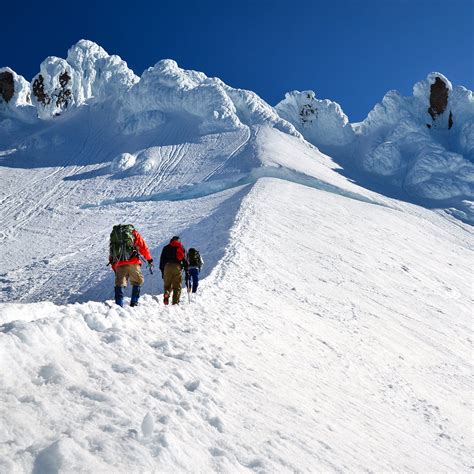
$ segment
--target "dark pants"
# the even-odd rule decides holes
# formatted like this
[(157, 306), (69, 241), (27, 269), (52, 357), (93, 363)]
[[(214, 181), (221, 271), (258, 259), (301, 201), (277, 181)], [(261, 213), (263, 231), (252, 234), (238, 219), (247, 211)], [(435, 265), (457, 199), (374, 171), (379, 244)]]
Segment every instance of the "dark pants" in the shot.
[[(116, 286), (115, 289), (115, 300), (116, 304), (123, 307), (124, 303), (124, 291), (125, 287), (120, 286)], [(130, 304), (132, 306), (137, 306), (140, 294), (140, 286), (133, 286), (132, 288), (132, 292)]]
[(187, 288), (189, 284), (189, 287), (192, 283), (192, 293), (196, 293), (198, 287), (199, 279), (199, 269), (197, 268), (190, 268), (188, 271), (190, 283), (186, 282), (186, 283)]

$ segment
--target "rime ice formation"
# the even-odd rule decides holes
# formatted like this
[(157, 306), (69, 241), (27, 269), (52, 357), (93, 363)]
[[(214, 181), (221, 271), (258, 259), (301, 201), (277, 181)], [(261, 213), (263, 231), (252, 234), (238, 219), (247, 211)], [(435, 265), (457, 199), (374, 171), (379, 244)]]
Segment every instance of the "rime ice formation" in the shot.
[(17, 74), (11, 69), (7, 67), (0, 68), (0, 107), (19, 107), (29, 105), (31, 104), (30, 95), (30, 85), (23, 77)]
[(245, 125), (267, 124), (292, 135), (300, 136), (293, 126), (278, 116), (274, 109), (252, 92), (229, 87), (217, 78), (210, 78), (200, 72), (181, 69), (174, 60), (162, 60), (144, 72), (138, 83), (134, 85), (123, 101), (120, 120), (126, 133), (132, 133), (154, 128), (163, 124), (167, 117), (181, 115), (184, 120), (193, 119), (197, 120), (200, 129), (203, 133), (236, 129)]
[[(251, 134), (262, 124), (295, 137), (305, 139), (349, 168), (375, 176), (382, 186), (398, 187), (404, 196), (414, 200), (426, 199), (443, 202), (445, 206), (453, 205), (449, 200), (466, 201), (474, 199), (474, 100), (472, 92), (461, 86), (454, 86), (441, 73), (432, 73), (415, 85), (412, 97), (403, 97), (398, 91), (389, 91), (360, 124), (350, 124), (340, 105), (329, 100), (319, 100), (312, 91), (286, 93), (285, 99), (273, 108), (253, 92), (230, 87), (217, 78), (211, 78), (200, 72), (180, 68), (176, 62), (169, 59), (160, 61), (137, 77), (118, 56), (111, 56), (98, 45), (90, 41), (82, 40), (68, 50), (67, 58), (48, 57), (40, 66), (40, 71), (29, 84), (8, 68), (0, 69), (0, 137), (6, 145), (15, 140), (12, 131), (17, 130), (27, 135), (21, 121), (31, 123), (34, 110), (40, 119), (49, 119), (85, 104), (104, 104), (99, 108), (92, 108), (91, 115), (108, 114), (107, 127), (118, 131), (124, 139), (150, 131), (166, 136), (172, 133), (176, 140), (186, 140), (180, 129), (202, 136), (228, 132), (246, 131)], [(162, 160), (155, 150), (136, 150), (132, 153), (121, 149), (114, 157), (111, 169), (114, 173), (151, 173)], [(21, 140), (29, 146), (47, 146), (42, 136), (25, 137)], [(2, 131), (11, 134), (6, 138), (1, 136)], [(27, 107), (31, 98), (34, 107)]]
[(285, 94), (285, 99), (278, 104), (275, 108), (280, 116), (294, 125), (297, 130), (310, 142), (319, 146), (344, 146), (350, 144), (354, 138), (354, 133), (347, 117), (343, 112), (339, 104), (328, 100), (317, 100), (314, 91), (293, 91)]
[(118, 98), (132, 86), (139, 78), (128, 68), (126, 63), (117, 56), (109, 56), (100, 46), (90, 41), (82, 40), (68, 50), (68, 55), (66, 60), (52, 56), (43, 61), (40, 67), (40, 71), (32, 81), (32, 99), (37, 108), (39, 118), (49, 118), (59, 114), (71, 107), (81, 105), (87, 100), (93, 97), (97, 100), (101, 100)]
[(6, 137), (8, 142), (15, 136), (15, 132), (20, 132), (24, 129), (26, 124), (36, 121), (35, 112), (35, 108), (31, 106), (30, 85), (24, 78), (8, 67), (4, 67), (0, 69), (0, 143), (4, 142), (1, 138)]
[(446, 77), (439, 73), (430, 73), (426, 79), (415, 84), (412, 97), (403, 97), (398, 91), (391, 91), (386, 94), (381, 103), (376, 105), (363, 122), (351, 126), (337, 103), (316, 100), (312, 91), (290, 93), (275, 107), (279, 114), (294, 125), (308, 141), (342, 160), (349, 156), (365, 171), (384, 178), (392, 185), (398, 186), (415, 197), (442, 200), (454, 198), (474, 198), (474, 101), (472, 92), (461, 86), (454, 87)]
[(474, 122), (474, 101), (471, 92), (462, 87), (453, 88), (450, 82), (440, 73), (431, 73), (425, 80), (415, 84), (412, 98), (403, 97), (396, 91), (389, 92), (360, 125), (358, 149), (363, 168), (369, 172), (390, 177), (392, 183), (400, 185), (408, 192), (420, 197), (440, 200), (458, 197), (474, 198), (474, 162), (472, 129)]

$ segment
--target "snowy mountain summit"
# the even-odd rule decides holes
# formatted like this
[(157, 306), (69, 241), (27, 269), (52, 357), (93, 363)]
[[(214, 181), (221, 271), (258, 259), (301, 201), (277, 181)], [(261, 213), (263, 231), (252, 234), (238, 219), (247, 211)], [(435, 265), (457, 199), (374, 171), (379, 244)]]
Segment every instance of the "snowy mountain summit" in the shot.
[(440, 73), (430, 73), (426, 79), (415, 84), (412, 97), (403, 97), (396, 91), (390, 91), (361, 123), (351, 125), (339, 105), (327, 100), (318, 100), (312, 91), (290, 93), (275, 107), (280, 116), (294, 124), (307, 140), (319, 147), (350, 168), (357, 167), (362, 171), (378, 178), (380, 183), (389, 183), (416, 201), (427, 199), (439, 202), (438, 207), (460, 204), (472, 218), (472, 200), (474, 193), (474, 99), (472, 92), (461, 86), (453, 87), (449, 80)]
[(316, 147), (329, 154), (363, 185), (376, 182), (379, 192), (385, 185), (398, 191), (397, 197), (434, 207), (452, 208), (460, 218), (471, 221), (474, 190), (474, 100), (472, 92), (461, 86), (454, 87), (446, 77), (439, 73), (430, 73), (426, 79), (415, 84), (412, 97), (403, 97), (396, 91), (390, 91), (362, 123), (351, 124), (339, 105), (329, 100), (319, 100), (313, 91), (290, 92), (274, 109), (252, 92), (231, 88), (216, 78), (208, 78), (204, 73), (182, 70), (173, 60), (162, 60), (137, 77), (117, 55), (109, 56), (99, 45), (82, 39), (68, 51), (67, 59), (49, 57), (40, 65), (40, 71), (29, 84), (8, 67), (0, 70), (0, 103), (7, 118), (2, 121), (4, 131), (11, 128), (11, 115), (32, 105), (40, 119), (50, 119), (87, 104), (109, 103), (124, 135), (160, 128), (170, 115), (183, 114), (188, 120), (195, 119), (203, 133), (235, 129), (245, 125), (265, 124), (295, 136), (302, 136)]
[[(314, 91), (291, 92), (274, 108), (252, 92), (231, 87), (200, 72), (181, 69), (173, 59), (161, 60), (138, 77), (119, 56), (111, 56), (92, 41), (80, 40), (63, 58), (47, 57), (30, 83), (8, 67), (0, 68), (0, 412), (0, 472), (64, 473), (83, 472), (469, 472), (471, 468), (471, 327), (472, 291), (474, 117), (472, 92), (435, 72), (415, 85), (412, 98), (391, 90), (361, 123), (351, 124), (338, 103), (317, 99)], [(133, 224), (147, 243), (155, 263), (172, 236), (179, 235), (184, 246), (198, 248), (205, 261), (196, 296), (183, 295), (179, 306), (164, 306), (161, 273), (143, 269), (145, 279), (138, 307), (129, 307), (130, 287), (123, 308), (114, 304), (114, 275), (108, 264), (110, 229), (117, 223)]]

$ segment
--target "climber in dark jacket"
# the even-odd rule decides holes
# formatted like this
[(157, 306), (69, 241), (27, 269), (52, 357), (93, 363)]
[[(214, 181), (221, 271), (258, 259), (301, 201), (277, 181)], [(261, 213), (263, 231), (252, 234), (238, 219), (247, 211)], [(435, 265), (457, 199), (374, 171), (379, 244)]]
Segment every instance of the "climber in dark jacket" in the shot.
[(159, 267), (161, 271), (164, 282), (164, 297), (163, 301), (166, 306), (169, 302), (169, 298), (172, 291), (172, 299), (172, 304), (179, 304), (182, 284), (182, 271), (186, 269), (186, 264), (185, 260), (186, 252), (178, 236), (174, 236), (170, 241), (170, 243), (164, 247), (161, 254)]

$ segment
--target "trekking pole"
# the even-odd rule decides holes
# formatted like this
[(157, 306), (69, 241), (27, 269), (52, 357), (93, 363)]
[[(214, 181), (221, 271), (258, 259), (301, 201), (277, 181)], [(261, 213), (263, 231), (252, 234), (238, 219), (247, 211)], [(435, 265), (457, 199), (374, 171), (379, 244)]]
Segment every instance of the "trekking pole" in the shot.
[(191, 298), (190, 294), (191, 290), (191, 282), (190, 277), (188, 273), (186, 273), (185, 276), (185, 281), (187, 290), (188, 298), (188, 304), (192, 303), (191, 302)]

